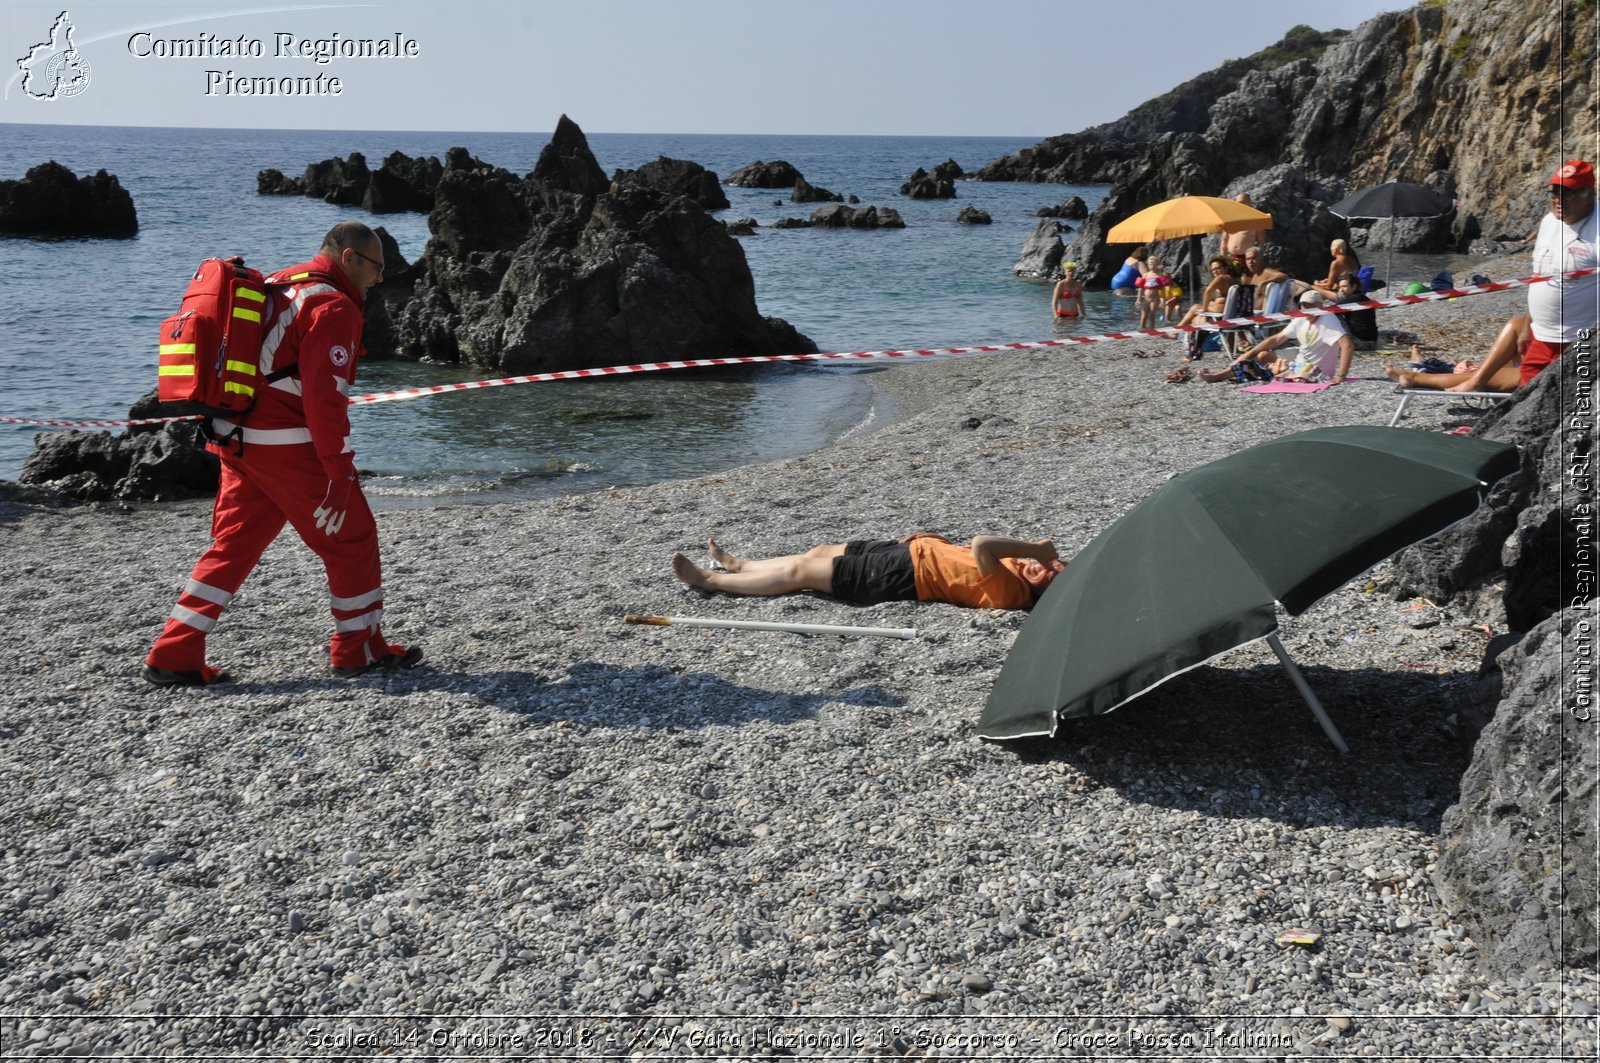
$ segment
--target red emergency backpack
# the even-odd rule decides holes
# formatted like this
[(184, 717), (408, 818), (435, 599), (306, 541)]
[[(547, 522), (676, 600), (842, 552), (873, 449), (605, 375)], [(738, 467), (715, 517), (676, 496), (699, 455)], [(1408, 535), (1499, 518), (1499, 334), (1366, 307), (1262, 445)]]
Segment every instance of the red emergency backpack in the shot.
[(255, 402), (256, 389), (294, 372), (294, 367), (278, 370), (264, 380), (259, 371), (263, 336), (272, 308), (271, 293), (262, 273), (245, 265), (242, 257), (207, 259), (200, 264), (185, 292), (179, 312), (162, 322), (159, 345), (158, 398), (160, 402), (198, 405), (217, 413), (241, 413)]
[(191, 279), (178, 313), (163, 321), (159, 343), (158, 401), (225, 416), (242, 414), (254, 404), (258, 389), (298, 372), (294, 363), (262, 375), (263, 344), (275, 314), (272, 288), (288, 289), (312, 281), (336, 286), (332, 278), (321, 272), (309, 271), (270, 281), (237, 256), (228, 259), (212, 258), (202, 262)]

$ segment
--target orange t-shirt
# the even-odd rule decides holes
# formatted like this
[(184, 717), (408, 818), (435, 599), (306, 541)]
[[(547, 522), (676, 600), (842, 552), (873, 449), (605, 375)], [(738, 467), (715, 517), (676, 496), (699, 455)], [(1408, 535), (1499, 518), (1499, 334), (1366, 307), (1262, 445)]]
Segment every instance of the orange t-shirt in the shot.
[(1020, 574), (1026, 560), (1011, 558), (1000, 559), (1002, 567), (981, 577), (970, 546), (954, 544), (936, 536), (922, 536), (909, 543), (918, 600), (945, 602), (965, 607), (1007, 609), (1029, 609), (1034, 601), (1031, 588)]

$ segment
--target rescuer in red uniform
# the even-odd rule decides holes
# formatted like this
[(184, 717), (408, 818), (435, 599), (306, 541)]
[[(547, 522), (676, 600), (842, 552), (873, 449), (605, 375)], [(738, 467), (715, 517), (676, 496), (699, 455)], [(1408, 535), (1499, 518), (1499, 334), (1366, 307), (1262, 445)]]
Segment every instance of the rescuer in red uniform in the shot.
[(374, 231), (359, 222), (341, 222), (329, 231), (316, 258), (270, 277), (273, 305), (261, 356), (261, 376), (294, 364), (298, 370), (261, 389), (248, 413), (212, 420), (217, 441), (207, 445), (221, 460), (221, 478), (213, 516), (212, 545), (203, 553), (141, 672), (148, 681), (160, 686), (211, 684), (224, 676), (205, 662), (205, 638), (268, 546), (288, 522), (325, 564), (334, 624), (329, 662), (337, 673), (354, 676), (376, 668), (412, 667), (422, 659), (421, 647), (390, 645), (381, 633), (383, 592), (376, 523), (359, 485), (350, 440), (347, 394), (360, 362), (364, 296), (383, 276), (382, 246)]

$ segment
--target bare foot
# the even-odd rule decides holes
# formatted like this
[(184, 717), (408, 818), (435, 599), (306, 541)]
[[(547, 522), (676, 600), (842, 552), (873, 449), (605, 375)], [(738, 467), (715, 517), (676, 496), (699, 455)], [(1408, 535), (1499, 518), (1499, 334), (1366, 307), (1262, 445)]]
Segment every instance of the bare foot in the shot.
[(695, 565), (681, 553), (674, 552), (671, 559), (671, 565), (674, 575), (689, 586), (704, 590), (710, 589), (707, 573)]
[[(1382, 368), (1383, 372), (1389, 379), (1402, 387), (1410, 387), (1416, 374), (1408, 370), (1400, 370), (1385, 364)], [(1413, 353), (1418, 349), (1413, 344)]]
[(739, 572), (743, 570), (745, 564), (743, 560), (729, 553), (717, 544), (709, 536), (706, 541), (709, 553), (713, 559), (726, 570), (730, 572)]

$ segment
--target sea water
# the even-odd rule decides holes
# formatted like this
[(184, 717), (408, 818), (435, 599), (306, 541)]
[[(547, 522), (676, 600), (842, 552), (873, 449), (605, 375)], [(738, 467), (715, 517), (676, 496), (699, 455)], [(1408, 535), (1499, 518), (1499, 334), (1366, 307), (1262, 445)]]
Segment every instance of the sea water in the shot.
[[(421, 256), (430, 234), (424, 214), (375, 215), (309, 198), (257, 196), (256, 172), (271, 167), (295, 177), (310, 163), (359, 150), (375, 170), (390, 151), (442, 157), (452, 145), (519, 174), (532, 170), (547, 135), (163, 129), (0, 125), (0, 179), (20, 178), (28, 168), (52, 158), (82, 176), (103, 168), (116, 175), (133, 198), (141, 227), (136, 240), (0, 240), (0, 415), (35, 419), (118, 420), (155, 381), (155, 331), (176, 305), (194, 265), (205, 256), (241, 254), (264, 271), (307, 259), (332, 223), (350, 216), (388, 229), (409, 261)], [(1035, 211), (1076, 194), (1096, 206), (1105, 187), (959, 182), (954, 200), (913, 201), (897, 191), (912, 171), (954, 158), (968, 172), (1031, 143), (1019, 138), (589, 134), (590, 145), (603, 169), (633, 168), (661, 156), (697, 161), (722, 177), (752, 161), (788, 160), (814, 185), (902, 213), (903, 230), (773, 229), (781, 217), (808, 217), (816, 205), (789, 203), (786, 190), (726, 189), (731, 206), (716, 217), (757, 219), (756, 235), (740, 238), (753, 275), (760, 312), (786, 319), (826, 351), (935, 348), (1042, 339), (1129, 326), (1131, 301), (1091, 291), (1086, 318), (1060, 323), (1050, 314), (1048, 283), (1015, 278), (1010, 270), (1038, 219)], [(490, 388), (353, 408), (354, 445), (370, 491), (394, 504), (443, 498), (549, 495), (705, 474), (735, 465), (801, 454), (866, 432), (876, 417), (865, 364), (769, 367)], [(371, 360), (362, 365), (358, 393), (497, 376), (469, 366)], [(14, 479), (32, 447), (36, 427), (0, 426), (0, 478)], [(961, 225), (955, 218), (965, 205), (988, 211), (993, 225)]]

